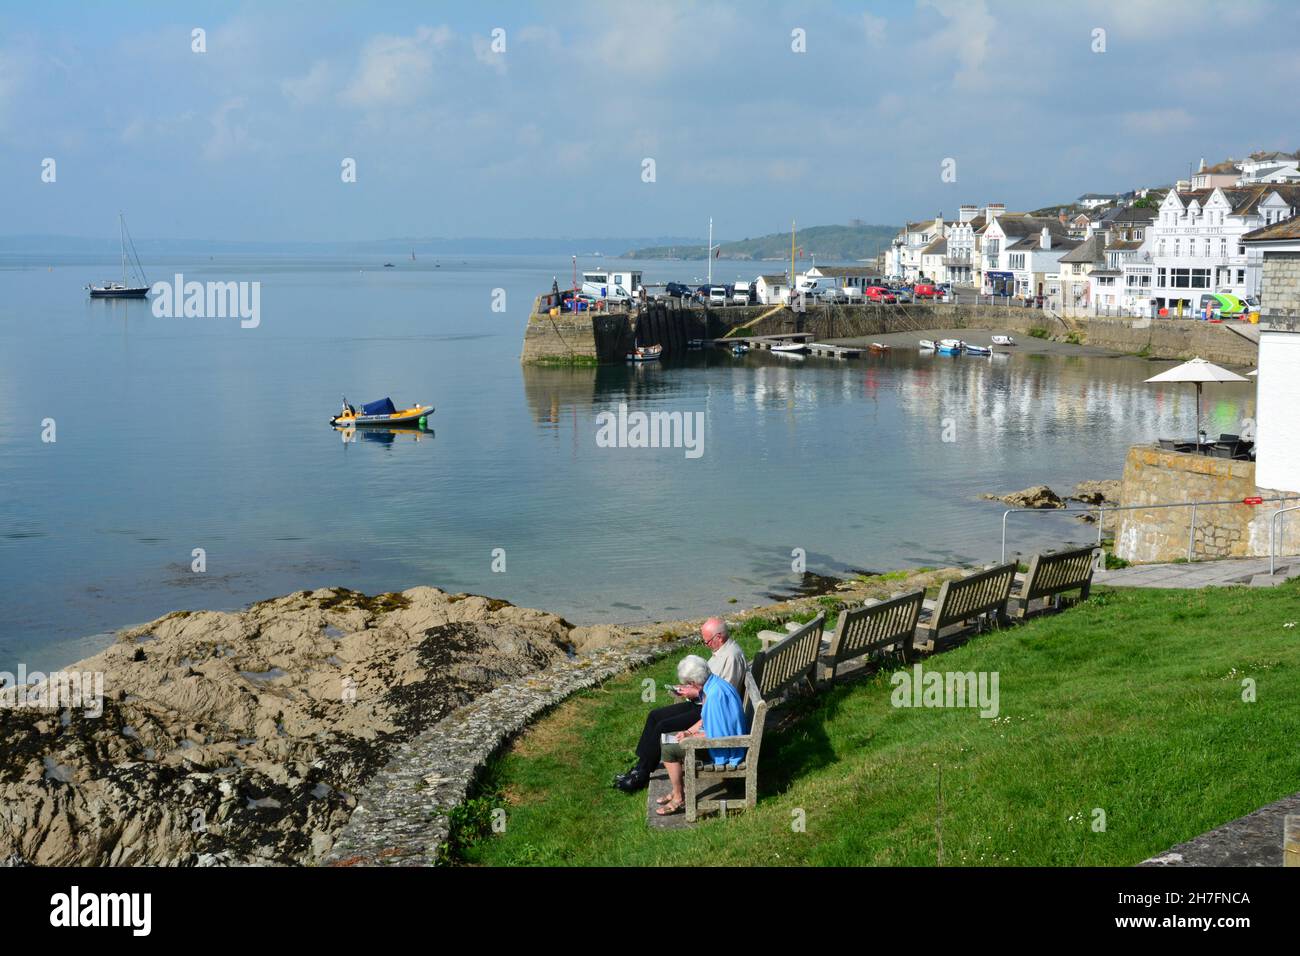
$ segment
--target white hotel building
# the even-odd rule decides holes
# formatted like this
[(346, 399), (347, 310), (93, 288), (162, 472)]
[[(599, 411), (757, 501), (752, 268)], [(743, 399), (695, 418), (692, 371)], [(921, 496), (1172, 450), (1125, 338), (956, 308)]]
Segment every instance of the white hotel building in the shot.
[(1230, 293), (1243, 298), (1258, 295), (1260, 283), (1259, 264), (1249, 260), (1241, 238), (1245, 233), (1295, 215), (1300, 204), (1300, 185), (1257, 185), (1237, 188), (1224, 187), (1168, 193), (1137, 252), (1123, 264), (1123, 308), (1133, 314), (1148, 315), (1161, 308), (1174, 315), (1181, 304), (1184, 314), (1198, 309), (1203, 294)]

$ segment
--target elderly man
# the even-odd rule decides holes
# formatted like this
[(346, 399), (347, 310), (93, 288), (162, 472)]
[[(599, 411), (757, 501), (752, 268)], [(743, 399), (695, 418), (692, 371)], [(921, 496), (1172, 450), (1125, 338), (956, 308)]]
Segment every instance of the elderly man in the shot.
[[(636, 749), (638, 759), (634, 766), (614, 779), (614, 786), (625, 792), (634, 792), (648, 785), (650, 775), (661, 762), (660, 742), (663, 734), (684, 731), (696, 725), (700, 720), (699, 686), (684, 683), (679, 689), (683, 702), (653, 709), (647, 716), (642, 735)], [(743, 700), (744, 682), (747, 665), (743, 651), (729, 635), (726, 623), (720, 617), (711, 617), (701, 626), (701, 639), (712, 654), (707, 664), (711, 673), (732, 685)]]

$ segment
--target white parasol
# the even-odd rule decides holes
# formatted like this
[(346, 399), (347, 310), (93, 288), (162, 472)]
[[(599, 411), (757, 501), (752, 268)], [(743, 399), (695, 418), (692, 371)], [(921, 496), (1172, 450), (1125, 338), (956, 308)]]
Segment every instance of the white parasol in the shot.
[(1201, 431), (1201, 392), (1203, 384), (1207, 382), (1248, 382), (1247, 378), (1198, 357), (1146, 379), (1147, 383), (1169, 383), (1173, 382), (1194, 383), (1197, 391), (1196, 402), (1197, 425), (1196, 440), (1199, 446)]

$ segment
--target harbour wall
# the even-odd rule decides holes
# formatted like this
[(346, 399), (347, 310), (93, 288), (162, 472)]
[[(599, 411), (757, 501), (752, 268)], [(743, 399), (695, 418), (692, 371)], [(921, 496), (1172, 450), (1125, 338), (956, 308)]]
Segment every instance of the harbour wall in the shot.
[[(1271, 517), (1279, 508), (1299, 504), (1292, 501), (1267, 503), (1253, 506), (1242, 503), (1197, 507), (1193, 531), (1191, 507), (1139, 509), (1119, 512), (1119, 525), (1115, 534), (1115, 555), (1131, 562), (1171, 562), (1188, 557), (1189, 537), (1194, 558), (1268, 556)], [(1120, 501), (1126, 507), (1185, 501), (1225, 500), (1239, 502), (1248, 497), (1276, 498), (1296, 493), (1260, 488), (1255, 483), (1255, 463), (1181, 453), (1141, 444), (1129, 449), (1121, 482)], [(1278, 554), (1300, 554), (1300, 512), (1280, 519)]]
[(621, 362), (635, 344), (662, 344), (669, 356), (684, 348), (690, 338), (718, 338), (743, 325), (747, 335), (774, 335), (808, 331), (821, 341), (903, 332), (972, 328), (1062, 339), (1072, 335), (1091, 346), (1158, 359), (1182, 360), (1198, 356), (1219, 364), (1245, 366), (1257, 364), (1258, 345), (1221, 324), (1192, 320), (1128, 319), (1094, 317), (1065, 319), (1048, 310), (1002, 305), (932, 303), (895, 306), (863, 305), (815, 305), (803, 313), (765, 305), (715, 308), (652, 303), (646, 310), (550, 314), (551, 296), (537, 298), (526, 327), (521, 358), (523, 364), (599, 364)]

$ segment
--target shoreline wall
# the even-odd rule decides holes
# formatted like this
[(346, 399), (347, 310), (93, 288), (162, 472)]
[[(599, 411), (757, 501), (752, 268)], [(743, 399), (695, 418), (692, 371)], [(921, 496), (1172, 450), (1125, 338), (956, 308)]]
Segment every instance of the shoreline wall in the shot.
[(521, 364), (597, 364), (622, 361), (635, 336), (644, 343), (647, 335), (637, 336), (637, 322), (660, 322), (666, 313), (691, 336), (720, 336), (725, 330), (759, 319), (746, 333), (752, 335), (773, 335), (809, 331), (819, 339), (830, 340), (915, 331), (970, 328), (1027, 334), (1038, 329), (1057, 339), (1076, 333), (1089, 346), (1156, 359), (1183, 360), (1198, 356), (1219, 364), (1249, 366), (1257, 363), (1258, 345), (1221, 324), (1196, 320), (1092, 318), (1063, 319), (1049, 311), (1018, 306), (932, 303), (901, 306), (855, 305), (812, 306), (802, 316), (787, 309), (763, 305), (710, 310), (702, 307), (656, 310), (641, 319), (636, 312), (617, 310), (606, 313), (549, 313), (549, 295), (537, 298), (525, 330)]
[[(1260, 488), (1255, 483), (1255, 463), (1180, 453), (1138, 444), (1128, 450), (1119, 499), (1126, 506), (1197, 500), (1227, 500), (1238, 502), (1247, 497), (1275, 498), (1294, 493)], [(1271, 517), (1279, 508), (1300, 504), (1300, 500), (1251, 506), (1243, 503), (1198, 507), (1192, 545), (1195, 558), (1268, 556)], [(1133, 563), (1170, 562), (1187, 558), (1189, 537), (1192, 532), (1191, 511), (1190, 507), (1120, 511), (1114, 549), (1117, 556)], [(1277, 548), (1279, 554), (1300, 554), (1300, 512), (1280, 520)]]

